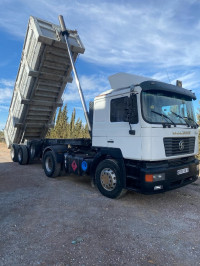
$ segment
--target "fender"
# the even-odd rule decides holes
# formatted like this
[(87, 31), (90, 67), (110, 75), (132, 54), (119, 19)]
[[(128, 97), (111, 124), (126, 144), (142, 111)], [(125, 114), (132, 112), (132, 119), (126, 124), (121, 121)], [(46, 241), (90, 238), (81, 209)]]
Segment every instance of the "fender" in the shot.
[(98, 151), (96, 155), (95, 156), (90, 169), (91, 173), (90, 171), (94, 184), (95, 182), (95, 173), (97, 165), (103, 160), (106, 159), (110, 158), (115, 159), (118, 163), (120, 168), (121, 174), (121, 178), (122, 184), (125, 189), (126, 185), (126, 170), (124, 161), (122, 153), (120, 149), (118, 148), (108, 148), (104, 147), (102, 148), (98, 148)]
[(50, 151), (54, 152), (54, 153), (56, 156), (56, 161), (59, 163), (63, 163), (64, 159), (64, 153), (68, 151), (68, 149), (67, 145), (51, 145), (53, 146), (48, 146), (44, 149), (42, 157), (43, 160), (43, 157), (45, 153), (45, 152)]

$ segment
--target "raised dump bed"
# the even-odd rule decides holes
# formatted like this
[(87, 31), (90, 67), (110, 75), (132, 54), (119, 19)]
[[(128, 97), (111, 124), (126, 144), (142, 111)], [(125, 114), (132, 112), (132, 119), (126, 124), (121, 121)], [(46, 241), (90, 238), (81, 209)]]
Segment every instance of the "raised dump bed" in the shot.
[[(23, 48), (21, 60), (16, 80), (8, 117), (4, 132), (6, 142), (8, 147), (13, 143), (23, 143), (24, 140), (39, 139), (44, 138), (49, 128), (54, 126), (53, 120), (57, 107), (62, 106), (62, 100), (61, 98), (67, 83), (72, 81), (71, 70), (72, 70), (70, 61), (68, 56), (67, 47), (63, 36), (60, 34), (61, 30), (60, 26), (51, 23), (34, 17), (30, 17)], [(76, 60), (79, 53), (84, 53), (85, 49), (76, 31), (69, 30), (69, 42), (74, 61)]]

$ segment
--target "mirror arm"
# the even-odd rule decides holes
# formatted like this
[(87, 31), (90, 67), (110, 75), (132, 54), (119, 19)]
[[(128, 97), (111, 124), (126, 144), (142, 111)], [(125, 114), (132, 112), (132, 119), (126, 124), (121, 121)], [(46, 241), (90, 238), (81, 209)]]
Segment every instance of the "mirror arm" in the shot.
[(130, 128), (129, 133), (131, 135), (135, 135), (135, 130), (133, 130), (130, 122), (129, 123)]

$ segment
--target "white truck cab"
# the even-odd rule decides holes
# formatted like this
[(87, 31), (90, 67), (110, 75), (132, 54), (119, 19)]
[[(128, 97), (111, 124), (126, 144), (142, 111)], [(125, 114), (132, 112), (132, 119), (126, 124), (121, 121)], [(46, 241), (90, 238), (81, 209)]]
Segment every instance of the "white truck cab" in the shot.
[[(198, 129), (195, 121), (195, 117), (192, 100), (196, 99), (195, 95), (191, 92), (182, 88), (150, 79), (129, 74), (124, 73), (120, 73), (109, 77), (110, 82), (112, 89), (101, 94), (94, 99), (94, 114), (93, 127), (92, 146), (120, 148), (122, 152), (123, 157), (127, 159), (151, 161), (157, 161), (184, 157), (189, 155), (194, 155), (198, 153)], [(130, 105), (129, 100), (131, 94), (134, 99), (134, 108), (136, 119), (134, 123), (129, 123), (128, 116)], [(179, 137), (182, 141), (179, 146)], [(172, 137), (173, 144), (169, 141)]]
[[(144, 172), (149, 168), (155, 167), (150, 173), (149, 178), (153, 179), (154, 173), (159, 172), (160, 176), (160, 180), (166, 179), (170, 171), (170, 166), (180, 165), (173, 171), (173, 175), (183, 176), (191, 171), (189, 166), (184, 164), (190, 161), (195, 161), (195, 156), (198, 152), (198, 126), (195, 120), (195, 116), (192, 103), (196, 98), (192, 92), (181, 87), (168, 84), (147, 78), (125, 73), (118, 73), (108, 78), (112, 89), (101, 94), (94, 99), (94, 109), (92, 137), (92, 146), (97, 147), (114, 148), (120, 150), (123, 158), (128, 164), (137, 165), (139, 171), (137, 174), (141, 175), (141, 168)], [(156, 184), (156, 188), (150, 189), (163, 189), (163, 185)], [(182, 181), (176, 182), (170, 186), (180, 185)], [(148, 167), (142, 165), (148, 163)], [(159, 170), (159, 164), (162, 169)]]

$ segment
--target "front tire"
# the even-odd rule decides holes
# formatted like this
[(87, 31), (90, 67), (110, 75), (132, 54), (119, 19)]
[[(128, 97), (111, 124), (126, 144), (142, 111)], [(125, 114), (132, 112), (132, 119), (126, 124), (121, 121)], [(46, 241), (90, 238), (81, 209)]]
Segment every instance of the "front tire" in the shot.
[(53, 178), (54, 178), (60, 175), (61, 169), (61, 164), (57, 162), (55, 153), (51, 151), (47, 151), (44, 155), (43, 158), (43, 168), (46, 175), (47, 176)]
[(119, 165), (117, 161), (113, 159), (106, 159), (99, 163), (99, 164), (96, 169), (95, 177), (98, 190), (105, 196), (109, 198), (118, 198), (123, 195), (126, 190), (124, 190), (122, 185), (121, 174)]

